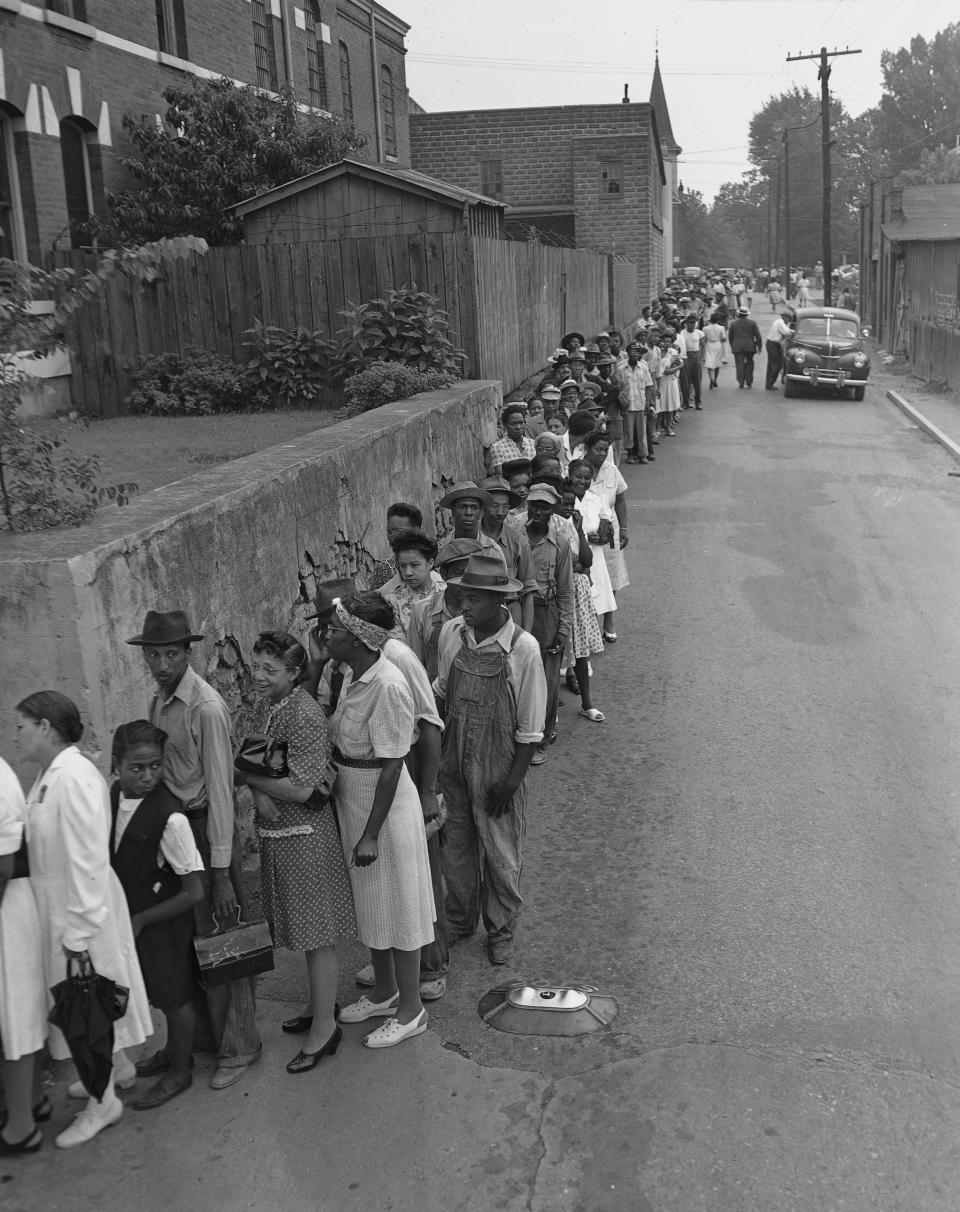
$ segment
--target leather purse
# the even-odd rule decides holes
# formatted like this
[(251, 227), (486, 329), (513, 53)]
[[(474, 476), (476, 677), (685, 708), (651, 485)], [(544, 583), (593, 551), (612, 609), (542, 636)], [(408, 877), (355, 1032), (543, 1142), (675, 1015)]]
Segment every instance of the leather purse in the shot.
[(212, 934), (195, 937), (193, 941), (198, 963), (200, 980), (204, 988), (209, 988), (274, 969), (274, 952), (268, 924), (265, 920), (242, 923), (238, 907), (236, 924), (222, 929), (215, 917), (216, 929)]
[(245, 773), (257, 775), (268, 778), (285, 778), (289, 772), (287, 762), (287, 743), (262, 735), (250, 735), (242, 740), (234, 760), (235, 768)]

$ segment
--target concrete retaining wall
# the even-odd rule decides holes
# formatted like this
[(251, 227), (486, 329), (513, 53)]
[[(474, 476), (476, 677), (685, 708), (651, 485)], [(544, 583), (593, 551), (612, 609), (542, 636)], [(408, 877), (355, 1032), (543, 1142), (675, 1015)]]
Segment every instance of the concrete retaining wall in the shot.
[(484, 447), (494, 441), (501, 384), (476, 381), (399, 402), (145, 494), (123, 509), (104, 509), (94, 523), (78, 529), (0, 538), (0, 650), (3, 654), (0, 753), (26, 777), (13, 746), (13, 705), (32, 690), (56, 687), (77, 702), (88, 729), (82, 747), (93, 752), (108, 748), (113, 727), (144, 713), (152, 687), (140, 654), (124, 641), (138, 632), (146, 610), (184, 608), (194, 628), (208, 638), (194, 649), (193, 666), (219, 688), (238, 716), (249, 687), (246, 665), (254, 638), (263, 628), (284, 628), (304, 637), (303, 615), (316, 578), (365, 574), (389, 552), (385, 538), (385, 509), (392, 500), (410, 501), (423, 509), (425, 530), (437, 530), (436, 501), (455, 480), (482, 476)]

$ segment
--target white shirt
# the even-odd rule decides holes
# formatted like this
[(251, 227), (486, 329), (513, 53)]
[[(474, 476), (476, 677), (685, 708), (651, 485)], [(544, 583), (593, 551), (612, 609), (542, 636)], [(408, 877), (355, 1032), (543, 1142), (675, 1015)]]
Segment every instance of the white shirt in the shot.
[[(195, 842), (189, 822), (184, 814), (175, 811), (169, 817), (163, 832), (157, 858), (159, 867), (167, 865), (179, 876), (204, 870), (202, 859)], [(121, 793), (119, 800), (114, 836), (114, 847), (118, 846), (142, 799), (128, 799)]]
[(773, 320), (765, 340), (772, 342), (779, 343), (785, 338), (791, 335), (791, 330), (782, 317), (778, 316)]

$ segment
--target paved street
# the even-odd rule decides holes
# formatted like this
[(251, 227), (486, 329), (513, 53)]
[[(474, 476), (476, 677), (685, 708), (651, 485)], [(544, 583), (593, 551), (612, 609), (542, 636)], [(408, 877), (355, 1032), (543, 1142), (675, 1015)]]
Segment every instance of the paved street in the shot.
[[(622, 598), (617, 645), (596, 662), (596, 702), (608, 715), (602, 727), (582, 720), (565, 690), (560, 740), (532, 779), (524, 913), (515, 973), (531, 980), (588, 981), (619, 998), (622, 1013), (609, 1031), (572, 1041), (507, 1035), (482, 1025), (475, 1006), (503, 974), (488, 967), (479, 939), (456, 948), (447, 999), (430, 1008), (429, 1034), (384, 1055), (363, 1051), (356, 1027), (333, 1062), (297, 1079), (282, 1072), (294, 1049), (277, 1026), (297, 997), (299, 969), (290, 962), (262, 984), (265, 1060), (238, 1086), (217, 1095), (200, 1079), (192, 1093), (153, 1114), (134, 1113), (83, 1150), (4, 1164), (3, 1209), (253, 1209), (421, 1212), (789, 1212), (828, 1209), (922, 1212), (960, 1208), (960, 849), (957, 842), (960, 644), (956, 599), (960, 484), (949, 456), (910, 426), (875, 386), (862, 404), (769, 393), (737, 390), (730, 365), (701, 413), (684, 412), (678, 437), (663, 439), (655, 465), (623, 468), (630, 484), (631, 588)], [(345, 957), (345, 978), (361, 957)]]

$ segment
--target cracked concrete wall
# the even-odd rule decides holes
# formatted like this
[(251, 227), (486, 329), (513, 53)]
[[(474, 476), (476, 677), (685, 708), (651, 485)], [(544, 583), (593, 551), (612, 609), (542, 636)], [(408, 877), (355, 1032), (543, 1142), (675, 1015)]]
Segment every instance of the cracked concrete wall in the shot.
[(483, 476), (484, 448), (494, 440), (502, 397), (499, 382), (468, 382), (390, 405), (149, 493), (122, 510), (104, 510), (95, 522), (80, 529), (6, 538), (0, 548), (0, 624), (4, 686), (0, 716), (0, 752), (14, 764), (13, 707), (20, 698), (39, 688), (58, 688), (78, 702), (87, 730), (83, 745), (107, 772), (103, 754), (115, 725), (143, 715), (152, 689), (140, 652), (124, 642), (139, 631), (147, 610), (182, 608), (205, 640), (194, 647), (193, 666), (224, 695), (240, 728), (250, 693), (247, 660), (256, 635), (265, 628), (286, 629), (303, 638), (308, 626), (303, 619), (317, 579), (353, 575), (362, 586), (375, 561), (390, 554), (385, 537), (385, 510), (393, 499), (414, 502), (422, 509), (427, 530), (443, 524), (435, 503), (455, 480)]

